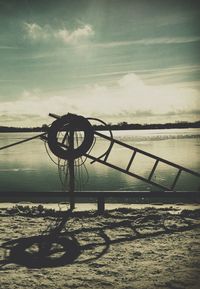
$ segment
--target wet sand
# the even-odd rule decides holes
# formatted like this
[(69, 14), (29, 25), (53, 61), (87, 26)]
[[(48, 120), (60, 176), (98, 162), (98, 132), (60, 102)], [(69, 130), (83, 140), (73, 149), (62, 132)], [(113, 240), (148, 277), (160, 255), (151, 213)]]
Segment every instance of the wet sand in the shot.
[[(105, 289), (109, 288), (132, 289), (138, 288), (143, 289), (159, 288), (194, 289), (200, 288), (200, 208), (196, 206), (185, 209), (174, 206), (133, 208), (124, 208), (108, 210), (102, 215), (98, 215), (95, 211), (77, 211), (64, 220), (65, 216), (62, 212), (40, 206), (31, 207), (18, 206), (14, 208), (1, 208), (0, 213), (1, 220), (0, 225), (1, 253), (0, 281), (2, 289), (31, 288), (49, 288), (53, 289), (74, 288), (92, 288)], [(63, 230), (55, 234), (59, 226)]]

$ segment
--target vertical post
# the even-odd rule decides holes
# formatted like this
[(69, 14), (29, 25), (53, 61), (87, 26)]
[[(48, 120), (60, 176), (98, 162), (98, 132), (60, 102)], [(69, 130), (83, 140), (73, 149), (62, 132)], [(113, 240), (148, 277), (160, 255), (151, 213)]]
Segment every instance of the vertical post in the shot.
[(104, 193), (99, 193), (97, 197), (97, 202), (98, 212), (99, 214), (103, 214), (105, 210), (105, 198), (103, 194)]
[[(72, 211), (75, 207), (74, 193), (75, 189), (75, 183), (74, 166), (74, 161), (73, 157), (70, 157), (69, 160), (69, 190), (70, 204), (70, 208)], [(69, 139), (68, 137), (69, 143), (69, 151), (73, 151), (74, 147), (74, 132), (75, 131), (71, 130), (69, 132)]]

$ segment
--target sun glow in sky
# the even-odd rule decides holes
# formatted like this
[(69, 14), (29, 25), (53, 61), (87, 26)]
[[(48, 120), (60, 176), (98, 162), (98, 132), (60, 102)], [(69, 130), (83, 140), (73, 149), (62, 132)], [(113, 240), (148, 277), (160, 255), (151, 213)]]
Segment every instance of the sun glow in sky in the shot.
[(171, 122), (184, 120), (191, 121), (199, 120), (200, 108), (200, 29), (200, 2), (195, 0), (171, 0), (167, 1), (157, 0), (72, 0), (42, 0), (0, 0), (0, 125), (34, 126), (49, 122), (48, 113), (66, 114), (70, 112), (87, 116), (98, 117), (110, 122), (117, 122), (126, 121), (134, 123)]

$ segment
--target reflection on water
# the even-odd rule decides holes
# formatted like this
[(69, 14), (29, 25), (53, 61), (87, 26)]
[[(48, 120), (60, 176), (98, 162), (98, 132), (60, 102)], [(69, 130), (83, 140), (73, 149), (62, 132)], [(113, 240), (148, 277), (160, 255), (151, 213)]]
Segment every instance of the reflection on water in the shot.
[[(0, 191), (52, 191), (61, 190), (61, 185), (59, 179), (56, 165), (51, 162), (45, 150), (44, 144), (41, 140), (37, 139), (26, 143), (0, 151)], [(186, 167), (195, 171), (200, 172), (200, 163), (199, 159), (200, 147), (200, 131), (197, 129), (174, 129), (168, 130), (163, 130), (120, 131), (114, 131), (114, 137), (122, 141)], [(86, 165), (89, 176), (89, 180), (82, 189), (85, 190), (152, 190), (156, 188), (153, 186), (97, 163), (92, 164), (87, 160)], [(132, 154), (131, 150), (115, 144), (107, 160), (119, 166), (126, 168), (129, 160)], [(159, 164), (153, 178), (161, 184), (167, 186), (173, 183), (177, 170), (164, 164)], [(145, 177), (148, 176), (154, 163), (150, 158), (138, 154), (129, 170)], [(176, 190), (199, 190), (199, 181), (197, 177), (190, 176), (183, 172), (177, 184)], [(24, 138), (34, 135), (33, 133), (0, 133), (0, 147)], [(102, 154), (110, 144), (107, 141), (98, 138), (92, 152), (93, 155), (98, 156)], [(81, 172), (79, 171), (77, 175), (77, 188), (79, 189), (80, 185), (87, 177), (87, 173), (82, 166)]]

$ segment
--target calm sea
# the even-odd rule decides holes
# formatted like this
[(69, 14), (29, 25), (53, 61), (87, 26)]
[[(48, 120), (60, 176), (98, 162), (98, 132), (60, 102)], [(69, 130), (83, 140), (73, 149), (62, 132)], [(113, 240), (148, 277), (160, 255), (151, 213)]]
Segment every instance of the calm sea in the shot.
[[(26, 143), (0, 151), (0, 192), (11, 191), (22, 191), (26, 192), (41, 191), (55, 191), (62, 190), (57, 167), (50, 159), (46, 152), (43, 141), (36, 139)], [(163, 130), (120, 131), (114, 131), (114, 137), (124, 142), (183, 166), (195, 171), (200, 172), (200, 129), (165, 129)], [(88, 159), (83, 167), (76, 168), (76, 188), (84, 190), (130, 190), (154, 190), (155, 188), (149, 184), (131, 177), (100, 164), (96, 163), (91, 164)], [(130, 150), (115, 144), (108, 160), (112, 163), (120, 166), (125, 169), (132, 154)], [(165, 186), (170, 186), (177, 172), (177, 170), (167, 165), (159, 165), (156, 170), (153, 179)], [(145, 157), (141, 155), (136, 155), (134, 162), (129, 170), (146, 177), (148, 176), (154, 163), (149, 157)], [(182, 173), (180, 179), (177, 184), (176, 190), (200, 190), (199, 178)], [(34, 133), (0, 133), (0, 147), (34, 135)], [(96, 143), (90, 154), (97, 156), (101, 155), (110, 143), (98, 137)], [(57, 160), (53, 157), (56, 162)]]

